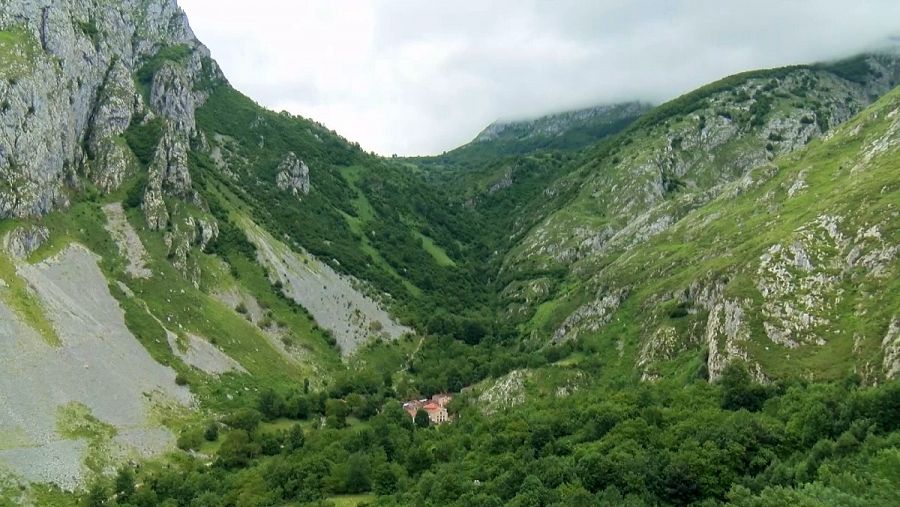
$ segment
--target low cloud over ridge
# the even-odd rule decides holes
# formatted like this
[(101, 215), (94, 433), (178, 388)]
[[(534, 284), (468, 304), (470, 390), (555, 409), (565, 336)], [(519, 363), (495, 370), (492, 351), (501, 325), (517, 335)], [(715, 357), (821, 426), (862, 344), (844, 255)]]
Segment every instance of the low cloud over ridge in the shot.
[(384, 154), (434, 154), (465, 143), (492, 120), (526, 117), (601, 103), (637, 99), (660, 102), (725, 75), (749, 69), (838, 58), (883, 44), (900, 32), (900, 2), (886, 0), (853, 2), (769, 0), (743, 2), (644, 0), (631, 1), (523, 0), (428, 2), (409, 0), (257, 0), (251, 3), (237, 0), (180, 0), (195, 29), (236, 87), (269, 108), (312, 117), (368, 149)]

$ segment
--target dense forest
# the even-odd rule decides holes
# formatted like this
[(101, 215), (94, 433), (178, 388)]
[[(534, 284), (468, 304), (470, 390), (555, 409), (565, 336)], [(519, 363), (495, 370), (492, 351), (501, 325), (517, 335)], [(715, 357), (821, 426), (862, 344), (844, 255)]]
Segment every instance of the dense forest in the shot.
[(184, 455), (172, 462), (122, 467), (113, 478), (96, 481), (80, 501), (87, 506), (335, 505), (340, 496), (373, 492), (364, 501), (376, 505), (544, 506), (643, 505), (718, 505), (724, 503), (743, 506), (822, 505), (895, 505), (900, 487), (900, 384), (895, 382), (875, 388), (861, 388), (853, 378), (841, 383), (780, 382), (768, 385), (756, 384), (741, 364), (735, 362), (717, 385), (698, 379), (685, 385), (669, 382), (580, 390), (563, 399), (528, 402), (509, 411), (486, 413), (465, 398), (452, 402), (453, 424), (430, 427), (416, 424), (401, 407), (390, 378), (370, 370), (345, 378), (326, 391), (261, 392), (257, 405), (237, 410), (220, 421), (183, 431), (178, 444), (185, 449), (200, 449), (208, 440), (219, 446), (214, 459)]

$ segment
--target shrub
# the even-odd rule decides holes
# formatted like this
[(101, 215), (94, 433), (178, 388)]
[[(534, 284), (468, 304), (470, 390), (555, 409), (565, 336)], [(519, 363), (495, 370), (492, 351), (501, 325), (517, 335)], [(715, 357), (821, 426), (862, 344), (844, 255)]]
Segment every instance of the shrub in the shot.
[(219, 434), (219, 426), (217, 422), (211, 421), (206, 427), (203, 435), (205, 440), (212, 442), (217, 441)]
[(262, 419), (262, 415), (256, 410), (248, 408), (241, 408), (225, 417), (223, 422), (229, 426), (236, 429), (246, 430), (248, 432), (254, 431), (258, 426)]
[(182, 431), (177, 440), (177, 447), (185, 451), (198, 450), (202, 444), (203, 440), (204, 434), (200, 429), (190, 428)]
[(134, 185), (129, 189), (123, 202), (124, 207), (133, 209), (137, 209), (142, 205), (146, 187), (146, 176), (142, 175)]
[(140, 119), (133, 118), (131, 124), (124, 134), (126, 142), (132, 151), (138, 159), (145, 167), (151, 164), (155, 156), (157, 147), (162, 136), (163, 130), (163, 122), (161, 118), (156, 118), (141, 125)]

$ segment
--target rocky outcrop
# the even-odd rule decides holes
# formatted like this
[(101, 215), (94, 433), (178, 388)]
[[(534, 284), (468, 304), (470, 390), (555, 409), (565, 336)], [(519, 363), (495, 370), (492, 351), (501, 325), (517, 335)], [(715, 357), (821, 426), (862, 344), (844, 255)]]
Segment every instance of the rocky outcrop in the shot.
[(289, 152), (277, 169), (276, 182), (277, 187), (283, 191), (289, 191), (295, 196), (303, 195), (310, 193), (310, 176), (308, 166), (292, 152)]
[[(746, 345), (741, 346), (748, 341), (750, 336), (743, 307), (740, 302), (733, 300), (724, 300), (713, 305), (709, 312), (708, 320), (706, 325), (707, 365), (709, 380), (714, 381), (719, 379), (727, 366), (731, 361), (738, 359), (748, 361), (749, 357), (745, 350)], [(761, 381), (761, 372), (757, 376)]]
[(164, 62), (153, 76), (150, 94), (150, 104), (154, 111), (167, 120), (174, 131), (181, 133), (188, 137), (192, 137), (196, 133), (195, 110), (198, 104), (195, 100), (194, 87), (194, 78), (186, 66), (172, 62)]
[(507, 169), (502, 177), (491, 184), (488, 190), (488, 194), (493, 194), (502, 190), (509, 188), (513, 185), (513, 178), (511, 169)]
[(900, 319), (894, 317), (891, 322), (887, 332), (882, 342), (882, 348), (884, 356), (883, 363), (883, 370), (886, 378), (891, 379), (896, 378), (900, 372)]
[(187, 163), (189, 144), (186, 134), (182, 131), (176, 130), (171, 124), (167, 124), (153, 160), (148, 170), (148, 183), (145, 195), (143, 207), (150, 229), (159, 230), (165, 229), (169, 220), (169, 213), (164, 198), (165, 194), (184, 198), (188, 196), (191, 190), (191, 179)]
[(49, 240), (50, 234), (49, 230), (43, 226), (23, 226), (14, 229), (6, 234), (2, 240), (3, 250), (14, 258), (21, 259), (25, 258), (42, 246), (45, 242)]
[(526, 382), (533, 373), (528, 370), (515, 370), (498, 379), (485, 389), (478, 397), (478, 403), (482, 411), (486, 415), (490, 415), (502, 410), (520, 405), (524, 403), (526, 399), (525, 386)]
[(568, 132), (578, 128), (593, 126), (598, 122), (602, 124), (609, 124), (638, 116), (649, 109), (649, 105), (636, 102), (597, 106), (568, 112), (553, 114), (533, 119), (521, 121), (499, 121), (492, 124), (479, 134), (473, 142), (478, 143), (483, 143), (501, 140), (514, 140), (519, 141), (532, 140), (536, 138), (552, 138), (561, 136)]
[(615, 312), (628, 295), (628, 289), (615, 289), (610, 291), (600, 291), (594, 300), (580, 307), (563, 322), (553, 335), (553, 341), (557, 343), (577, 338), (580, 332), (596, 332), (610, 320)]
[(87, 141), (88, 157), (92, 160), (85, 168), (85, 172), (95, 185), (108, 192), (117, 189), (124, 178), (133, 158), (120, 136), (124, 133), (129, 126), (136, 109), (142, 107), (131, 73), (120, 60), (116, 60), (112, 65), (107, 75), (97, 101), (97, 105), (90, 122), (90, 129)]
[(197, 247), (203, 250), (219, 235), (218, 223), (210, 217), (195, 216), (191, 214), (186, 214), (172, 220), (164, 237), (164, 243), (167, 248), (167, 255), (174, 267), (197, 287), (199, 287), (200, 275), (200, 266), (192, 257), (192, 248)]

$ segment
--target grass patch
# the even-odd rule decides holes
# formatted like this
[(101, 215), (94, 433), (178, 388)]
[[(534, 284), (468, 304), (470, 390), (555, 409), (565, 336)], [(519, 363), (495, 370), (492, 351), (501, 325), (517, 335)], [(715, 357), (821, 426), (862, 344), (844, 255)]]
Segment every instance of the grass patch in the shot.
[(331, 503), (336, 507), (355, 507), (373, 502), (377, 498), (372, 494), (364, 494), (360, 495), (344, 495), (329, 497), (326, 501)]
[(433, 239), (419, 232), (414, 232), (415, 235), (422, 243), (423, 248), (432, 256), (439, 266), (444, 267), (456, 267), (456, 262), (452, 260), (444, 249), (435, 243)]
[(15, 263), (4, 254), (0, 253), (0, 278), (4, 286), (0, 288), (0, 296), (13, 312), (17, 315), (30, 327), (37, 331), (47, 344), (54, 348), (62, 345), (59, 335), (45, 313), (42, 305), (37, 296), (31, 290), (26, 283), (16, 272)]
[(78, 402), (73, 402), (57, 408), (57, 433), (64, 438), (72, 440), (86, 440), (88, 445), (88, 451), (83, 464), (91, 471), (96, 474), (103, 474), (112, 462), (110, 447), (111, 440), (118, 434), (115, 427), (96, 418), (91, 412), (90, 408)]
[(11, 80), (16, 79), (28, 73), (38, 56), (39, 52), (37, 43), (32, 34), (23, 28), (16, 27), (5, 31), (0, 31), (0, 77)]

